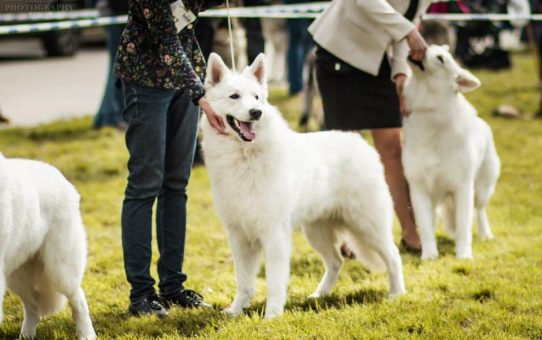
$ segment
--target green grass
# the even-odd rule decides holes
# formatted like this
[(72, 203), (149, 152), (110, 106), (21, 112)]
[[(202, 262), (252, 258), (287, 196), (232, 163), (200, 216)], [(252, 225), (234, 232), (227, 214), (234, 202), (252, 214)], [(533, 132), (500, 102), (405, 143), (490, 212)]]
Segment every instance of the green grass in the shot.
[[(258, 294), (247, 314), (235, 318), (222, 315), (219, 310), (228, 305), (234, 296), (235, 284), (231, 254), (212, 202), (207, 173), (204, 167), (195, 168), (191, 179), (185, 271), (189, 276), (187, 286), (201, 292), (217, 310), (189, 310), (173, 309), (168, 319), (160, 320), (153, 317), (133, 318), (127, 312), (129, 287), (124, 276), (120, 238), (120, 211), (125, 182), (127, 157), (122, 134), (112, 129), (97, 131), (91, 130), (89, 118), (57, 123), (30, 129), (12, 129), (0, 131), (0, 149), (6, 156), (39, 159), (55, 165), (75, 184), (82, 196), (82, 211), (89, 239), (89, 259), (84, 284), (96, 330), (102, 339), (174, 339), (186, 337), (229, 339), (315, 339), (378, 338), (497, 339), (542, 338), (542, 178), (542, 119), (507, 120), (491, 118), (490, 113), (500, 103), (512, 103), (527, 113), (536, 111), (538, 102), (538, 85), (532, 59), (528, 56), (517, 55), (514, 70), (499, 73), (477, 72), (483, 83), (482, 88), (468, 96), (492, 127), (502, 163), (502, 175), (489, 208), (490, 218), (496, 238), (488, 242), (474, 242), (474, 261), (456, 260), (453, 255), (453, 241), (439, 235), (440, 260), (423, 263), (415, 256), (403, 255), (404, 270), (408, 294), (394, 302), (387, 301), (387, 278), (385, 274), (370, 274), (356, 261), (347, 261), (332, 296), (314, 302), (305, 299), (317, 285), (323, 272), (321, 261), (299, 232), (295, 235), (291, 278), (285, 315), (269, 322), (261, 319), (265, 301), (265, 285), (263, 273), (258, 275)], [(74, 337), (74, 328), (68, 307), (61, 314), (44, 318), (37, 330), (40, 339), (69, 339)], [(6, 318), (0, 329), (0, 339), (17, 338), (22, 319), (22, 309), (17, 297), (8, 294), (4, 307)], [(275, 89), (271, 97), (292, 123), (299, 114), (300, 99), (289, 99), (283, 90)], [(397, 239), (399, 232), (397, 224), (395, 231)]]

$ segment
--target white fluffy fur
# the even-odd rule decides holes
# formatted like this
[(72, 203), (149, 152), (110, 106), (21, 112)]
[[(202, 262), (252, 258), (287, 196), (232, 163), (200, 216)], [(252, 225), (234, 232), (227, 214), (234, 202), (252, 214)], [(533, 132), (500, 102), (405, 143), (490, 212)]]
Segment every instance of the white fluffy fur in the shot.
[[(277, 110), (268, 103), (263, 55), (259, 56), (252, 65), (240, 73), (234, 73), (227, 69), (218, 55), (214, 54), (209, 59), (206, 86), (206, 97), (219, 116), (231, 115), (241, 121), (250, 121), (249, 109), (263, 110), (262, 118), (253, 122), (257, 137), (253, 142), (246, 142), (227, 124), (228, 136), (217, 135), (205, 118), (201, 123), (205, 160), (210, 175), (215, 204), (228, 234), (233, 255), (237, 281), (237, 296), (226, 312), (239, 315), (248, 305), (255, 291), (255, 280), (260, 264), (260, 254), (263, 249), (266, 262), (267, 294), (266, 319), (283, 313), (288, 285), (292, 230), (296, 226), (302, 226), (309, 243), (322, 255), (325, 266), (325, 274), (311, 297), (317, 297), (330, 293), (343, 263), (339, 248), (345, 236), (360, 260), (373, 269), (388, 269), (391, 298), (405, 293), (401, 259), (392, 237), (393, 206), (378, 154), (357, 133), (327, 132), (300, 134), (290, 129)], [(238, 93), (239, 99), (230, 99), (232, 93)]]
[(15, 159), (6, 159), (0, 153), (0, 322), (3, 318), (2, 304), (6, 287), (21, 298), (24, 309), (24, 318), (21, 334), (21, 338), (33, 338), (41, 315), (58, 312), (63, 306), (66, 296), (70, 304), (77, 329), (77, 339), (95, 339), (96, 335), (93, 328), (84, 292), (80, 287), (86, 262), (86, 241), (84, 229), (79, 210), (79, 195), (75, 189), (56, 168), (41, 162)]
[(500, 163), (496, 152), (490, 127), (478, 117), (475, 109), (460, 92), (472, 91), (480, 86), (480, 81), (472, 74), (458, 65), (450, 54), (445, 46), (430, 46), (422, 63), (424, 70), (413, 63), (413, 76), (407, 81), (404, 92), (407, 108), (412, 113), (404, 122), (405, 143), (403, 154), (403, 162), (405, 174), (410, 186), (411, 198), (422, 244), (422, 260), (438, 258), (438, 251), (435, 236), (435, 209), (442, 205), (446, 229), (455, 237), (457, 258), (472, 258), (472, 231), (473, 207), (476, 208), (478, 219), (478, 235), (480, 239), (489, 239), (493, 237), (486, 214), (485, 209), (494, 191), (500, 169)]

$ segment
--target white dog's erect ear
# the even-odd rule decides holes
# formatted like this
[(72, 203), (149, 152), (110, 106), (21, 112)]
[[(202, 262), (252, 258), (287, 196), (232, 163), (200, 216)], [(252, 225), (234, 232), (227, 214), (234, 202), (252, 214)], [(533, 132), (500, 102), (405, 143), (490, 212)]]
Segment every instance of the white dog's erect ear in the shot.
[(210, 54), (208, 61), (207, 66), (206, 80), (205, 81), (206, 85), (214, 85), (220, 83), (229, 70), (225, 63), (219, 55), (214, 52)]
[(456, 82), (459, 91), (464, 93), (473, 91), (479, 87), (480, 87), (481, 83), (481, 81), (475, 76), (470, 72), (464, 69), (460, 69), (456, 77)]
[(256, 78), (260, 84), (265, 85), (267, 81), (266, 77), (265, 62), (265, 55), (262, 53), (260, 53), (249, 68), (249, 72), (253, 74)]

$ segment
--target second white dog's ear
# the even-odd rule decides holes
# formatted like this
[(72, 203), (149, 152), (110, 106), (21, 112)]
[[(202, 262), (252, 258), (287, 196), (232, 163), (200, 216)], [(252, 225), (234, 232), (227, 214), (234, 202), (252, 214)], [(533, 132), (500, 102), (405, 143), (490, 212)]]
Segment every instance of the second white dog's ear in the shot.
[(207, 65), (207, 71), (206, 75), (205, 84), (210, 86), (218, 84), (222, 81), (229, 70), (227, 66), (219, 55), (214, 52), (210, 54)]
[(266, 80), (265, 59), (265, 55), (262, 53), (260, 53), (249, 68), (249, 72), (254, 75), (259, 83), (263, 85), (266, 85), (267, 79)]
[(473, 91), (479, 87), (480, 87), (481, 83), (481, 81), (469, 71), (461, 68), (456, 77), (456, 82), (459, 91), (464, 93)]

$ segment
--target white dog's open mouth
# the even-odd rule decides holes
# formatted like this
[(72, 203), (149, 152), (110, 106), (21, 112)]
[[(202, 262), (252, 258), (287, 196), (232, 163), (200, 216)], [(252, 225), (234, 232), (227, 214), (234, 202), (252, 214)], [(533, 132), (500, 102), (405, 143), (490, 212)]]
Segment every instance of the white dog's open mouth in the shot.
[(414, 60), (411, 56), (407, 56), (409, 57), (407, 58), (410, 63), (420, 68), (421, 71), (425, 71), (425, 68), (423, 64), (423, 61), (418, 60)]
[(240, 137), (244, 141), (249, 142), (253, 141), (256, 137), (256, 133), (253, 129), (254, 122), (246, 122), (238, 120), (230, 115), (226, 116), (227, 121), (230, 126)]

